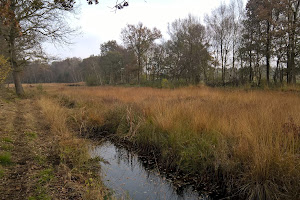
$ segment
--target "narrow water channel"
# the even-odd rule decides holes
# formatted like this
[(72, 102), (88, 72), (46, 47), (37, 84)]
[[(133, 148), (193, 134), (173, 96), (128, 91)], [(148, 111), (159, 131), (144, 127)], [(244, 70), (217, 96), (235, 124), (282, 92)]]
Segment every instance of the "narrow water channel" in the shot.
[(211, 200), (206, 194), (200, 194), (194, 190), (192, 186), (179, 187), (175, 187), (171, 180), (167, 178), (154, 167), (150, 167), (153, 169), (148, 169), (145, 164), (147, 161), (139, 157), (134, 153), (130, 152), (123, 148), (117, 147), (109, 141), (107, 141), (95, 147), (91, 151), (92, 155), (101, 157), (104, 161), (101, 161), (101, 174), (104, 184), (114, 192), (114, 196), (121, 199), (148, 200), (196, 200), (194, 199)]

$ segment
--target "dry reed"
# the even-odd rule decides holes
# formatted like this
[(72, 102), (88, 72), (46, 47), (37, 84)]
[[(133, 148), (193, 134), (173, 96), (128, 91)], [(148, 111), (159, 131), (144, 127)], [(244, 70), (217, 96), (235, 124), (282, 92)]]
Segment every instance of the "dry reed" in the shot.
[(163, 158), (167, 163), (169, 158), (175, 158), (170, 163), (190, 172), (200, 171), (204, 173), (208, 168), (221, 169), (228, 184), (233, 184), (238, 190), (240, 195), (249, 199), (300, 199), (300, 141), (300, 97), (298, 92), (268, 91), (245, 91), (237, 89), (215, 89), (204, 87), (191, 87), (172, 90), (166, 89), (139, 88), (103, 87), (88, 88), (84, 87), (53, 87), (47, 90), (53, 94), (63, 95), (75, 101), (80, 108), (84, 108), (86, 119), (92, 121), (100, 126), (110, 123), (117, 118), (114, 131), (143, 145), (153, 145), (159, 148)]

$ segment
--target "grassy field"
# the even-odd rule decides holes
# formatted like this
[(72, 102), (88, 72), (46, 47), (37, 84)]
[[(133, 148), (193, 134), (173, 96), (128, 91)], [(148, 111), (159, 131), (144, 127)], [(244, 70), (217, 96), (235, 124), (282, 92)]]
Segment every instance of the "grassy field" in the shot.
[(55, 96), (63, 105), (73, 109), (72, 122), (82, 134), (102, 134), (106, 132), (115, 135), (119, 138), (129, 141), (144, 151), (155, 152), (159, 159), (166, 167), (178, 169), (191, 174), (204, 174), (213, 178), (218, 174), (233, 194), (244, 198), (253, 199), (300, 199), (300, 94), (297, 90), (289, 91), (256, 90), (228, 89), (214, 89), (206, 87), (190, 87), (172, 90), (166, 89), (139, 88), (103, 87), (70, 87), (59, 85), (45, 85), (44, 89), (50, 94)]

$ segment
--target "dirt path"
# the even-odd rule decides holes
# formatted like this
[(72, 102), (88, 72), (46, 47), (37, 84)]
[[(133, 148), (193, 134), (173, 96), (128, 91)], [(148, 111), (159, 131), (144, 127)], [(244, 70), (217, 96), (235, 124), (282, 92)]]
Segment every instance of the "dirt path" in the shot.
[(47, 128), (39, 122), (42, 118), (41, 114), (34, 100), (16, 100), (16, 102), (1, 102), (0, 121), (0, 139), (1, 149), (0, 151), (2, 155), (9, 155), (8, 161), (2, 161), (2, 177), (0, 183), (0, 199), (28, 199), (32, 196), (32, 200), (36, 194), (41, 192), (37, 191), (36, 182), (45, 166), (46, 163), (42, 163), (43, 157), (47, 156), (48, 149), (50, 148), (44, 145), (48, 143), (49, 138)]
[(83, 199), (76, 192), (74, 188), (66, 187), (65, 183), (57, 173), (58, 164), (54, 141), (55, 139), (44, 119), (36, 100), (30, 99), (15, 100), (6, 102), (0, 99), (0, 199), (11, 200), (23, 200), (27, 199), (32, 200), (36, 200), (41, 199), (45, 200), (50, 199)]

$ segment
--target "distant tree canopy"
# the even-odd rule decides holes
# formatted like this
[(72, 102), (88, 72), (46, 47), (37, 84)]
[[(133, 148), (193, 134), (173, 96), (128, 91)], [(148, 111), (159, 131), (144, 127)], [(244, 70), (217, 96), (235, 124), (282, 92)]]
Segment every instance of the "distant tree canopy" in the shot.
[[(222, 3), (208, 15), (205, 16), (203, 24), (197, 17), (190, 15), (183, 19), (176, 19), (168, 25), (169, 40), (160, 40), (163, 34), (156, 28), (151, 29), (140, 23), (134, 25), (130, 24), (123, 28), (121, 32), (122, 45), (114, 41), (107, 41), (100, 45), (100, 54), (85, 59), (71, 58), (47, 64), (38, 59), (43, 55), (41, 44), (46, 40), (65, 42), (68, 35), (73, 31), (65, 23), (64, 16), (66, 12), (72, 12), (76, 2), (72, 0), (43, 0), (21, 1), (11, 0), (0, 2), (0, 45), (3, 47), (0, 52), (4, 57), (8, 58), (18, 94), (22, 94), (23, 90), (20, 83), (23, 66), (29, 65), (23, 77), (25, 82), (70, 82), (85, 81), (90, 85), (119, 84), (141, 84), (162, 86), (195, 84), (202, 83), (210, 85), (229, 85), (248, 84), (252, 86), (260, 86), (266, 84), (296, 84), (300, 74), (300, 27), (299, 18), (300, 0), (248, 0), (246, 6), (242, 5), (242, 0), (233, 0), (228, 4)], [(127, 1), (118, 1), (113, 8), (121, 9), (129, 5)], [(99, 1), (87, 0), (87, 4), (97, 4)]]
[(137, 58), (138, 66), (137, 74), (138, 84), (140, 83), (140, 76), (143, 71), (144, 64), (147, 62), (147, 54), (154, 43), (154, 41), (162, 37), (161, 33), (157, 28), (153, 28), (153, 30), (152, 30), (142, 25), (144, 24), (140, 23), (137, 25), (127, 25), (127, 27), (122, 30), (121, 35), (123, 42), (128, 49), (132, 50), (135, 54)]
[(201, 24), (199, 19), (193, 16), (189, 15), (186, 19), (180, 19), (176, 20), (168, 26), (168, 31), (171, 39), (169, 40), (167, 45), (169, 60), (171, 62), (169, 66), (169, 72), (172, 77), (178, 79), (182, 78), (190, 81), (191, 83), (198, 84), (202, 75), (206, 81), (208, 79), (209, 63), (211, 57), (208, 51), (208, 44), (206, 40), (206, 32), (205, 27)]

